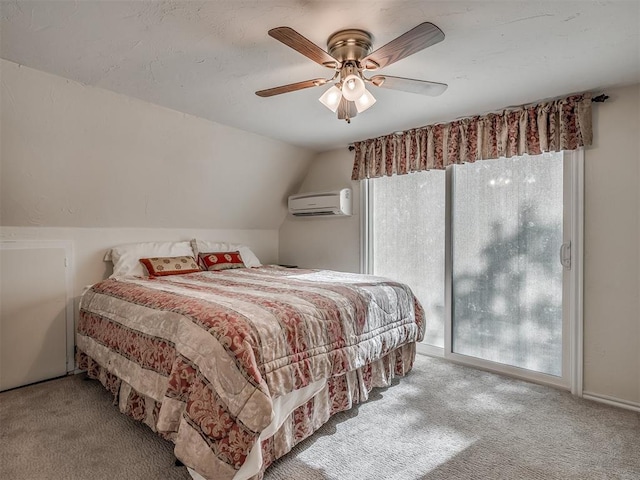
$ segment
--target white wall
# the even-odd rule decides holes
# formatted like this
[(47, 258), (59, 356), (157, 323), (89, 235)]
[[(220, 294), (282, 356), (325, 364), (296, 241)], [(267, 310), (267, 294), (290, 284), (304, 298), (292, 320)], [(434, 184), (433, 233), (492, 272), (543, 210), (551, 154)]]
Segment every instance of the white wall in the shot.
[(85, 86), (63, 78), (1, 60), (1, 150), (0, 217), (2, 226), (177, 228), (278, 229), (286, 213), (286, 197), (289, 191), (297, 188), (308, 166), (313, 153), (280, 142), (94, 87)]
[[(584, 339), (584, 393), (616, 399), (640, 408), (640, 116), (640, 85), (605, 91), (611, 97), (605, 104), (594, 104), (594, 144), (585, 150), (585, 246)], [(280, 230), (280, 260), (307, 266), (358, 271), (360, 210), (356, 209), (352, 218), (344, 224), (339, 219), (324, 221), (312, 219), (300, 221), (287, 218)], [(307, 191), (317, 186), (334, 188), (349, 185), (353, 156), (345, 150), (337, 150), (319, 156), (314, 160), (300, 190)], [(354, 199), (358, 199), (357, 186), (354, 182)]]
[(296, 265), (303, 268), (321, 268), (342, 271), (359, 272), (360, 268), (359, 246), (360, 198), (359, 182), (352, 182), (350, 178), (353, 165), (353, 154), (346, 148), (317, 154), (304, 181), (298, 190), (290, 193), (299, 193), (335, 190), (347, 187), (352, 189), (353, 201), (353, 215), (346, 217), (295, 217), (288, 215), (280, 228), (279, 258), (281, 263)]
[(109, 275), (112, 267), (101, 259), (110, 246), (137, 241), (188, 239), (194, 237), (248, 244), (264, 263), (276, 263), (278, 259), (278, 230), (286, 214), (286, 195), (298, 189), (314, 153), (290, 145), (94, 87), (85, 86), (63, 78), (0, 59), (1, 84), (0, 95), (0, 240), (65, 240), (73, 243), (73, 295), (78, 297), (82, 288)]
[(584, 303), (585, 326), (584, 345), (584, 392), (613, 397), (640, 404), (640, 195), (640, 85), (606, 91), (611, 99), (594, 108), (594, 143), (585, 153), (585, 280)]

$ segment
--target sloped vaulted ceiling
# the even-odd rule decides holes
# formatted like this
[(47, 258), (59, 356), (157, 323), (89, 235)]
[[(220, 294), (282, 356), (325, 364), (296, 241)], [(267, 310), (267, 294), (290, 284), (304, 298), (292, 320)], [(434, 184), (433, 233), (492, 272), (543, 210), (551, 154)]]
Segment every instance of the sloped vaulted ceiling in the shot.
[(286, 195), (296, 190), (309, 164), (312, 152), (283, 142), (223, 125), (99, 88), (91, 87), (0, 59), (2, 72), (1, 91), (1, 128), (0, 225), (24, 227), (100, 227), (234, 229), (277, 229), (286, 215)]

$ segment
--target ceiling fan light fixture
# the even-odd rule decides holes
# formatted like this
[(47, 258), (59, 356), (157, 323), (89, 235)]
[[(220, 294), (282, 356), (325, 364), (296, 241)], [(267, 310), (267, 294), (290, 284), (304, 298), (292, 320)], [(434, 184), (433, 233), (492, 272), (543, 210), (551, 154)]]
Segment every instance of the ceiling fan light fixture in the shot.
[(356, 108), (358, 113), (362, 113), (373, 105), (376, 101), (375, 97), (367, 90), (365, 88), (364, 94), (355, 101)]
[(270, 29), (268, 35), (318, 64), (335, 70), (331, 78), (320, 78), (293, 83), (258, 91), (256, 95), (266, 97), (287, 93), (336, 82), (323, 93), (319, 101), (338, 116), (348, 122), (358, 114), (370, 108), (377, 100), (366, 90), (365, 82), (377, 87), (424, 95), (435, 96), (442, 94), (447, 88), (446, 84), (408, 78), (379, 75), (367, 78), (362, 73), (367, 70), (378, 70), (440, 42), (445, 38), (444, 33), (435, 25), (429, 22), (423, 22), (372, 52), (373, 37), (370, 33), (359, 29), (343, 29), (332, 34), (327, 41), (327, 52), (291, 28), (286, 26)]
[(342, 95), (349, 101), (355, 101), (361, 97), (364, 93), (366, 91), (364, 82), (358, 75), (350, 74), (345, 77), (342, 81)]
[(326, 90), (323, 94), (319, 99), (322, 104), (330, 110), (335, 113), (342, 97), (342, 93), (340, 89), (335, 85)]

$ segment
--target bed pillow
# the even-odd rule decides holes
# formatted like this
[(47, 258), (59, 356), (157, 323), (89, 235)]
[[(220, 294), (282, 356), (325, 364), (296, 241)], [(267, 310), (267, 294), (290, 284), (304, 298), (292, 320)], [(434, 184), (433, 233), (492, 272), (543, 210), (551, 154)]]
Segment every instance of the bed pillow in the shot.
[(246, 267), (239, 251), (230, 251), (226, 252), (199, 253), (199, 259), (203, 269), (210, 271), (216, 271), (229, 269), (242, 268)]
[(196, 257), (200, 253), (218, 252), (239, 251), (241, 257), (246, 267), (258, 267), (262, 265), (258, 258), (251, 250), (248, 246), (240, 244), (232, 244), (225, 242), (216, 242), (198, 239), (193, 239), (191, 242), (192, 249)]
[(193, 256), (177, 256), (173, 257), (163, 257), (143, 258), (138, 261), (145, 266), (149, 276), (164, 276), (171, 275), (192, 273), (201, 271), (201, 270)]
[(143, 277), (146, 273), (143, 266), (139, 260), (145, 258), (187, 256), (195, 256), (189, 241), (165, 241), (163, 242), (145, 242), (126, 244), (114, 247), (105, 255), (105, 259), (110, 258), (114, 265), (111, 277), (128, 276), (134, 276)]

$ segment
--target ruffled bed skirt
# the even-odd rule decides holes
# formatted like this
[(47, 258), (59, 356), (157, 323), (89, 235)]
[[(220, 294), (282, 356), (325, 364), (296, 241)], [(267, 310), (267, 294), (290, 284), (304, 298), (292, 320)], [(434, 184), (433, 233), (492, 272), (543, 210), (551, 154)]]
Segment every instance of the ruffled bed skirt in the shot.
[[(274, 435), (261, 441), (262, 458), (262, 469), (250, 480), (261, 480), (267, 467), (274, 461), (287, 453), (297, 444), (310, 436), (335, 414), (350, 409), (356, 404), (366, 401), (373, 388), (390, 386), (394, 377), (406, 375), (413, 367), (416, 351), (415, 342), (392, 351), (384, 357), (360, 368), (341, 375), (329, 378), (323, 388), (313, 397), (290, 412), (280, 412), (287, 417)], [(106, 389), (111, 392), (120, 411), (145, 424), (166, 439), (174, 441), (175, 433), (167, 433), (158, 430), (157, 425), (162, 403), (155, 400), (137, 391), (84, 352), (77, 350), (77, 360), (79, 368), (86, 371), (90, 378), (99, 380)]]

